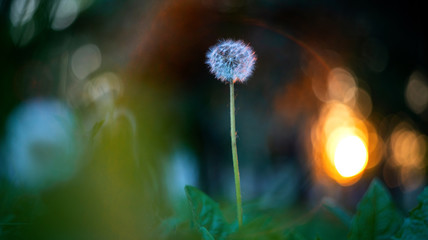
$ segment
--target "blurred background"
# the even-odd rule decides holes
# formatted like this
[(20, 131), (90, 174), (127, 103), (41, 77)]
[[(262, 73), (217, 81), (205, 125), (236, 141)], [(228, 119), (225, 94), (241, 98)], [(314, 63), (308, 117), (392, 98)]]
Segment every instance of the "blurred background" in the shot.
[(286, 209), (296, 205), (305, 210), (314, 208), (324, 199), (330, 199), (351, 212), (373, 178), (378, 178), (389, 188), (396, 203), (404, 212), (417, 204), (417, 196), (426, 184), (427, 171), (428, 95), (428, 39), (424, 9), (419, 1), (391, 2), (387, 4), (368, 1), (222, 0), (145, 0), (0, 0), (0, 231), (0, 236), (10, 239), (160, 239), (159, 225), (177, 212), (184, 211), (185, 197), (183, 188), (186, 184), (196, 186), (218, 201), (232, 207), (235, 196), (229, 130), (229, 88), (210, 74), (205, 63), (207, 50), (221, 39), (240, 39), (252, 46), (257, 56), (256, 69), (248, 82), (235, 86), (237, 136), (244, 211), (256, 205), (258, 209)]

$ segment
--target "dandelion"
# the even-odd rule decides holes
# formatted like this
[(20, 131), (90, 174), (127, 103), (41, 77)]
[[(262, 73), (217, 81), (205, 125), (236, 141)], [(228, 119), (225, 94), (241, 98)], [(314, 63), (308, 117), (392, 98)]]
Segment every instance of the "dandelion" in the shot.
[(14, 110), (7, 122), (6, 137), (6, 155), (7, 175), (10, 181), (16, 185), (31, 190), (41, 190), (49, 187), (57, 183), (68, 180), (75, 172), (78, 166), (77, 157), (78, 148), (77, 140), (75, 136), (77, 126), (75, 118), (70, 109), (61, 102), (53, 99), (38, 99), (24, 103)]
[(224, 40), (226, 41), (221, 41), (210, 49), (207, 54), (207, 63), (210, 67), (210, 71), (214, 74), (217, 79), (230, 84), (230, 105), (231, 143), (234, 172), (237, 206), (238, 226), (242, 226), (243, 219), (242, 202), (241, 198), (240, 181), (238, 161), (236, 140), (235, 119), (234, 87), (234, 82), (245, 82), (252, 73), (256, 59), (254, 52), (250, 46), (241, 41)]
[(227, 82), (237, 82), (235, 81), (245, 82), (252, 73), (254, 69), (254, 65), (256, 60), (256, 57), (254, 52), (250, 46), (241, 41), (225, 40), (226, 41), (221, 41), (216, 45), (210, 48), (207, 54), (207, 59), (206, 63), (210, 66), (210, 72), (214, 74), (216, 78), (222, 81)]

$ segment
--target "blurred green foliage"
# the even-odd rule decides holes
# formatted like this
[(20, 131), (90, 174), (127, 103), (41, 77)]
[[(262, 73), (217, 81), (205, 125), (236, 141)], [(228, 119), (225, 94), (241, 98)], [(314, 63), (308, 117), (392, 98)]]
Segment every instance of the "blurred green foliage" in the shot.
[[(189, 233), (184, 235), (179, 235), (175, 232), (167, 231), (172, 236), (176, 236), (168, 239), (191, 239), (190, 236), (196, 237), (190, 233), (194, 234), (198, 231), (203, 240), (222, 239), (282, 239), (289, 240), (300, 239), (304, 240), (319, 239), (366, 239), (370, 240), (391, 239), (425, 239), (428, 231), (427, 217), (428, 187), (419, 197), (420, 204), (410, 212), (409, 217), (402, 223), (404, 219), (401, 212), (397, 209), (392, 201), (388, 191), (379, 180), (374, 179), (366, 193), (360, 201), (356, 212), (352, 219), (352, 224), (349, 224), (350, 218), (341, 208), (330, 201), (321, 205), (307, 214), (301, 211), (295, 216), (292, 210), (276, 209), (277, 214), (264, 214), (259, 211), (255, 216), (252, 212), (245, 212), (244, 219), (244, 224), (241, 228), (237, 228), (237, 222), (228, 223), (224, 218), (218, 204), (208, 196), (194, 187), (186, 186), (186, 192), (188, 197), (189, 211), (192, 216), (187, 216), (187, 220), (183, 220), (182, 216), (175, 216), (171, 218), (182, 219), (181, 223), (170, 221), (169, 229), (174, 229), (173, 224), (182, 226), (175, 229), (181, 233)], [(184, 224), (185, 221), (192, 224)]]
[(420, 195), (418, 199), (419, 201), (419, 205), (409, 213), (409, 216), (405, 220), (400, 229), (393, 239), (407, 240), (428, 239), (428, 188), (425, 188), (423, 192)]

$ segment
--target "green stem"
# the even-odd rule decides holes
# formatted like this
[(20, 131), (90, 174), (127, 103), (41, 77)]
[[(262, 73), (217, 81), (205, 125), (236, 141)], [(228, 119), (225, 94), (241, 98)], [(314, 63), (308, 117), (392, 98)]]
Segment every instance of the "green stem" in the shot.
[(234, 82), (230, 82), (230, 115), (231, 133), (230, 131), (231, 137), (232, 154), (233, 160), (234, 174), (235, 182), (236, 196), (237, 206), (237, 212), (238, 222), (239, 226), (242, 226), (243, 218), (242, 203), (241, 196), (240, 179), (238, 162), (237, 149), (236, 140), (235, 119), (235, 115), (234, 92)]

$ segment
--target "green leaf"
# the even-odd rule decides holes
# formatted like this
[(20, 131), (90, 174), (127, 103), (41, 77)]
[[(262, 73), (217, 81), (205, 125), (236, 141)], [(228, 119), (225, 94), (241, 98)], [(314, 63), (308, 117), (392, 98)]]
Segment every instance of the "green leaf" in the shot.
[[(337, 206), (334, 207), (334, 211), (332, 210), (334, 205), (333, 204), (326, 204), (326, 201), (324, 199), (323, 203), (302, 218), (304, 222), (294, 228), (294, 233), (298, 233), (306, 239), (314, 239), (317, 237), (324, 239), (333, 239), (337, 240), (342, 239), (347, 239), (347, 235), (349, 232), (350, 226), (346, 222), (346, 212), (341, 209)], [(342, 219), (344, 217), (345, 221)]]
[(404, 222), (400, 230), (396, 235), (394, 239), (407, 240), (411, 240), (428, 239), (428, 186), (420, 195), (418, 199), (419, 203), (417, 207), (411, 211), (408, 218)]
[[(192, 212), (193, 222), (201, 232), (205, 239), (210, 239), (209, 236), (213, 237), (213, 239), (223, 239), (228, 234), (229, 230), (229, 226), (227, 222), (226, 222), (218, 204), (208, 196), (201, 191), (194, 187), (190, 186), (186, 186), (185, 189), (189, 204)], [(206, 235), (206, 229), (210, 235)]]
[(260, 216), (250, 220), (248, 218), (245, 223), (234, 232), (227, 236), (229, 240), (239, 240), (243, 239), (248, 240), (276, 240), (283, 239), (283, 228), (276, 222), (268, 216)]
[(390, 239), (396, 232), (403, 222), (403, 218), (394, 205), (389, 194), (385, 188), (379, 181), (375, 179), (370, 186), (358, 205), (356, 214), (353, 218), (350, 232), (347, 239), (353, 240), (357, 240), (361, 239), (370, 240)]

